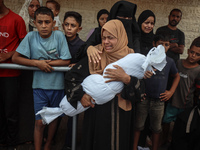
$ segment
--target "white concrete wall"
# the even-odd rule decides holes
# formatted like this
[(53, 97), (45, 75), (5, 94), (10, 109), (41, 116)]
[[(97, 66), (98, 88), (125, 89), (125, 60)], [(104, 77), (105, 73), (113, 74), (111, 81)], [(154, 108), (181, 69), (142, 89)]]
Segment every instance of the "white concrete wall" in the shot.
[[(135, 3), (138, 7), (137, 6), (136, 18), (138, 18), (139, 14), (144, 10), (149, 9), (151, 10), (155, 13), (156, 17), (156, 22), (154, 32), (159, 27), (168, 24), (168, 16), (170, 11), (174, 8), (178, 8), (182, 10), (183, 14), (181, 22), (179, 23), (178, 28), (182, 30), (185, 34), (185, 44), (186, 42), (184, 53), (181, 57), (185, 57), (186, 55), (187, 50), (194, 38), (195, 38), (200, 35), (200, 0), (128, 0), (131, 2)], [(63, 21), (64, 13), (67, 11), (71, 11), (71, 10), (79, 12), (82, 16), (83, 17), (83, 21), (82, 25), (83, 29), (80, 33), (80, 37), (84, 40), (86, 40), (87, 33), (88, 33), (90, 29), (91, 29), (98, 26), (97, 25), (96, 15), (99, 10), (103, 8), (110, 10), (111, 6), (118, 0), (57, 0), (61, 5), (61, 10), (59, 15), (60, 17), (61, 22)], [(12, 10), (18, 14), (21, 8), (21, 7), (24, 2), (24, 0), (4, 0), (6, 6), (10, 8)], [(46, 0), (43, 0), (43, 4), (45, 5)]]

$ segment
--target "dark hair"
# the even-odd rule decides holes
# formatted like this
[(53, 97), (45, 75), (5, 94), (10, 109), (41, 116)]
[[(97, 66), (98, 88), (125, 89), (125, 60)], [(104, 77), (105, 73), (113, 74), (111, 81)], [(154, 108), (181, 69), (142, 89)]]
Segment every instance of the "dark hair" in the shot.
[(57, 11), (60, 11), (60, 5), (57, 1), (53, 0), (47, 0), (46, 4), (49, 3), (50, 3), (54, 4)]
[(36, 16), (39, 14), (41, 14), (51, 16), (51, 17), (54, 21), (54, 15), (51, 9), (50, 9), (46, 7), (40, 7), (35, 11), (34, 16), (34, 20), (36, 20)]
[(155, 43), (159, 41), (159, 40), (164, 41), (169, 41), (170, 43), (170, 35), (167, 31), (161, 30), (157, 32), (156, 33), (154, 37), (154, 41)]
[(145, 22), (151, 15), (154, 19), (154, 24), (156, 22), (156, 18), (154, 13), (150, 10), (145, 10), (139, 15), (138, 20), (138, 24), (141, 29), (141, 27), (142, 23)]
[(182, 11), (180, 9), (174, 8), (176, 9), (171, 10), (170, 14), (171, 16), (172, 12), (176, 11), (181, 13), (181, 18), (182, 16)]
[(72, 11), (68, 11), (67, 13), (66, 11), (64, 18), (63, 22), (64, 22), (66, 18), (70, 17), (74, 17), (77, 22), (79, 25), (80, 28), (82, 21), (82, 17), (78, 12)]
[(200, 36), (196, 38), (195, 38), (192, 43), (190, 47), (191, 48), (193, 46), (200, 47)]
[(109, 15), (109, 14), (108, 10), (104, 9), (101, 9), (97, 14), (97, 21), (99, 25), (100, 28), (99, 19), (101, 16), (101, 15), (105, 14)]

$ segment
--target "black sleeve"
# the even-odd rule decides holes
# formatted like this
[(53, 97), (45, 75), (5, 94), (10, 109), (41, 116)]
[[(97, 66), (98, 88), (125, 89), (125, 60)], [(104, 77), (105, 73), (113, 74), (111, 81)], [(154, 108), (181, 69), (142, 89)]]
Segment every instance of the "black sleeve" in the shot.
[(141, 53), (140, 44), (140, 37), (135, 37), (133, 44), (134, 45), (133, 48), (135, 53)]
[(77, 108), (77, 101), (80, 101), (82, 97), (84, 94), (84, 92), (82, 88), (81, 84), (85, 78), (89, 75), (90, 75), (89, 71), (88, 62), (88, 58), (86, 57), (84, 57), (75, 65), (68, 71), (65, 74), (65, 93), (67, 96), (68, 100), (73, 107), (76, 108)]
[(131, 80), (129, 84), (128, 85), (124, 84), (124, 90), (123, 88), (121, 95), (123, 99), (124, 97), (124, 99), (132, 101), (134, 103), (141, 100), (141, 99), (144, 95), (145, 91), (144, 81), (142, 80), (140, 80), (135, 77), (131, 76)]
[(76, 55), (76, 58), (80, 60), (82, 58), (87, 56), (87, 50), (89, 46), (93, 46), (97, 45), (101, 43), (101, 28), (97, 27), (99, 28), (95, 28), (94, 32), (92, 34), (89, 38), (85, 43), (85, 44), (82, 45), (79, 49), (79, 50)]

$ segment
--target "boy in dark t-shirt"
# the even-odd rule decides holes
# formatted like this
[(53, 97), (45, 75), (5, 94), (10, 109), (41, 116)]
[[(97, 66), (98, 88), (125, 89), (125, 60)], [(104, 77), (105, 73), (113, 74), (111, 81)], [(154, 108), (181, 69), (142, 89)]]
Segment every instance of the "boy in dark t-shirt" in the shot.
[[(162, 71), (156, 71), (156, 74), (154, 75), (150, 78), (145, 80), (145, 87), (146, 99), (137, 103), (136, 106), (136, 120), (135, 124), (134, 141), (133, 150), (137, 150), (137, 146), (140, 134), (140, 130), (141, 132), (144, 128), (144, 125), (147, 117), (149, 113), (150, 119), (150, 128), (152, 131), (152, 142), (153, 150), (157, 150), (159, 141), (160, 133), (162, 131), (161, 122), (162, 124), (162, 119), (164, 112), (164, 102), (169, 100), (170, 98), (173, 94), (177, 86), (180, 79), (176, 66), (174, 62), (171, 58), (167, 57), (166, 58), (167, 63), (166, 65)], [(157, 33), (154, 38), (153, 45), (154, 46), (162, 45), (165, 47), (165, 51), (167, 52), (169, 48), (170, 43), (169, 42), (169, 35), (165, 32), (162, 31)], [(168, 78), (169, 74), (173, 76), (174, 80), (172, 86), (170, 90), (166, 90)]]
[(77, 12), (71, 11), (69, 11), (65, 13), (63, 24), (63, 27), (68, 44), (71, 55), (72, 56), (71, 63), (70, 67), (71, 67), (76, 63), (79, 61), (75, 56), (79, 49), (84, 43), (84, 41), (83, 41), (79, 38), (78, 34), (82, 29), (81, 25), (82, 21), (82, 16)]
[[(82, 21), (82, 16), (77, 12), (73, 11), (70, 11), (66, 12), (64, 17), (63, 24), (63, 29), (65, 33), (66, 38), (68, 43), (69, 49), (70, 52), (72, 57), (71, 62), (72, 63), (68, 66), (71, 67), (72, 67), (80, 60), (76, 58), (76, 54), (81, 46), (85, 43), (85, 42), (80, 39), (78, 35), (78, 34), (82, 29), (81, 25)], [(72, 117), (70, 117), (68, 118), (67, 129), (67, 133), (65, 143), (63, 148), (61, 149), (64, 150), (71, 149), (72, 135)]]

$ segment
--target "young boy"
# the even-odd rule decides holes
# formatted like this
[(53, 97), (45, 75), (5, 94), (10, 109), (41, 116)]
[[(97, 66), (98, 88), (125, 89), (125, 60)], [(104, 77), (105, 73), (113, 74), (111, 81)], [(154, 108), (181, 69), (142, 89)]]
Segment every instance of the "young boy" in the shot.
[[(63, 29), (65, 33), (65, 34), (68, 44), (71, 55), (72, 56), (71, 63), (69, 66), (70, 67), (72, 67), (79, 61), (75, 56), (79, 49), (84, 43), (84, 41), (83, 41), (79, 38), (78, 34), (82, 29), (81, 25), (82, 21), (82, 16), (77, 12), (73, 11), (70, 11), (66, 12), (64, 17), (63, 24)], [(72, 138), (72, 117), (70, 117), (68, 118), (67, 129), (67, 133), (65, 142), (64, 146), (62, 150), (65, 150), (71, 148)]]
[(180, 81), (170, 103), (167, 105), (164, 117), (163, 118), (163, 122), (165, 126), (169, 126), (169, 123), (173, 122), (176, 120), (176, 116), (187, 108), (192, 108), (194, 105), (194, 95), (195, 91), (199, 91), (200, 89), (200, 66), (197, 61), (200, 61), (200, 37), (199, 37), (195, 39), (194, 40), (188, 50), (188, 55), (186, 59), (182, 59), (177, 61), (177, 68), (180, 75)]
[[(180, 77), (174, 62), (171, 58), (167, 57), (166, 58), (167, 63), (165, 67), (162, 71), (156, 71), (156, 75), (154, 75), (150, 78), (149, 79), (145, 79), (145, 86), (146, 96), (144, 100), (136, 104), (136, 115), (135, 128), (134, 139), (133, 150), (137, 150), (138, 140), (139, 140), (140, 132), (141, 131), (143, 130), (146, 119), (149, 113), (150, 119), (150, 128), (152, 131), (152, 138), (153, 136), (152, 143), (152, 150), (157, 150), (158, 148), (160, 132), (162, 131), (161, 123), (164, 112), (164, 102), (169, 100), (170, 98), (173, 94), (178, 84)], [(161, 44), (165, 47), (165, 52), (167, 52), (170, 46), (169, 40), (169, 35), (165, 32), (159, 32), (154, 36), (153, 47), (157, 46)], [(174, 80), (171, 89), (168, 91), (166, 90), (168, 78), (169, 74), (173, 76)]]
[[(71, 56), (68, 47), (65, 37), (61, 31), (52, 31), (52, 29), (55, 24), (53, 12), (49, 8), (45, 7), (41, 7), (36, 10), (34, 17), (34, 21), (36, 28), (37, 26), (38, 31), (30, 32), (26, 36), (17, 49), (12, 59), (14, 63), (16, 63), (28, 66), (34, 66), (38, 67), (41, 71), (34, 71), (33, 81), (32, 88), (33, 88), (34, 104), (35, 114), (45, 106), (50, 106), (54, 107), (59, 106), (60, 101), (64, 96), (64, 72), (54, 72), (52, 66), (66, 66), (70, 64), (70, 60)], [(34, 136), (35, 150), (40, 150), (41, 148), (43, 133), (45, 125), (43, 125), (40, 115), (36, 115), (35, 118), (36, 119), (35, 123)], [(48, 136), (44, 149), (45, 150), (49, 150), (50, 146), (55, 130), (56, 125), (57, 123), (57, 119), (49, 125)]]
[(84, 43), (84, 41), (83, 41), (79, 38), (78, 34), (82, 29), (81, 25), (82, 21), (82, 16), (77, 12), (72, 11), (68, 11), (67, 13), (66, 11), (63, 22), (63, 27), (68, 44), (70, 52), (72, 57), (70, 67), (71, 67), (76, 63), (79, 61), (75, 56), (79, 49)]
[(46, 5), (47, 8), (51, 9), (54, 15), (54, 19), (56, 22), (55, 26), (53, 28), (54, 32), (56, 30), (62, 30), (61, 25), (62, 27), (61, 21), (60, 23), (59, 15), (58, 15), (60, 11), (60, 5), (57, 1), (53, 0), (47, 0)]

